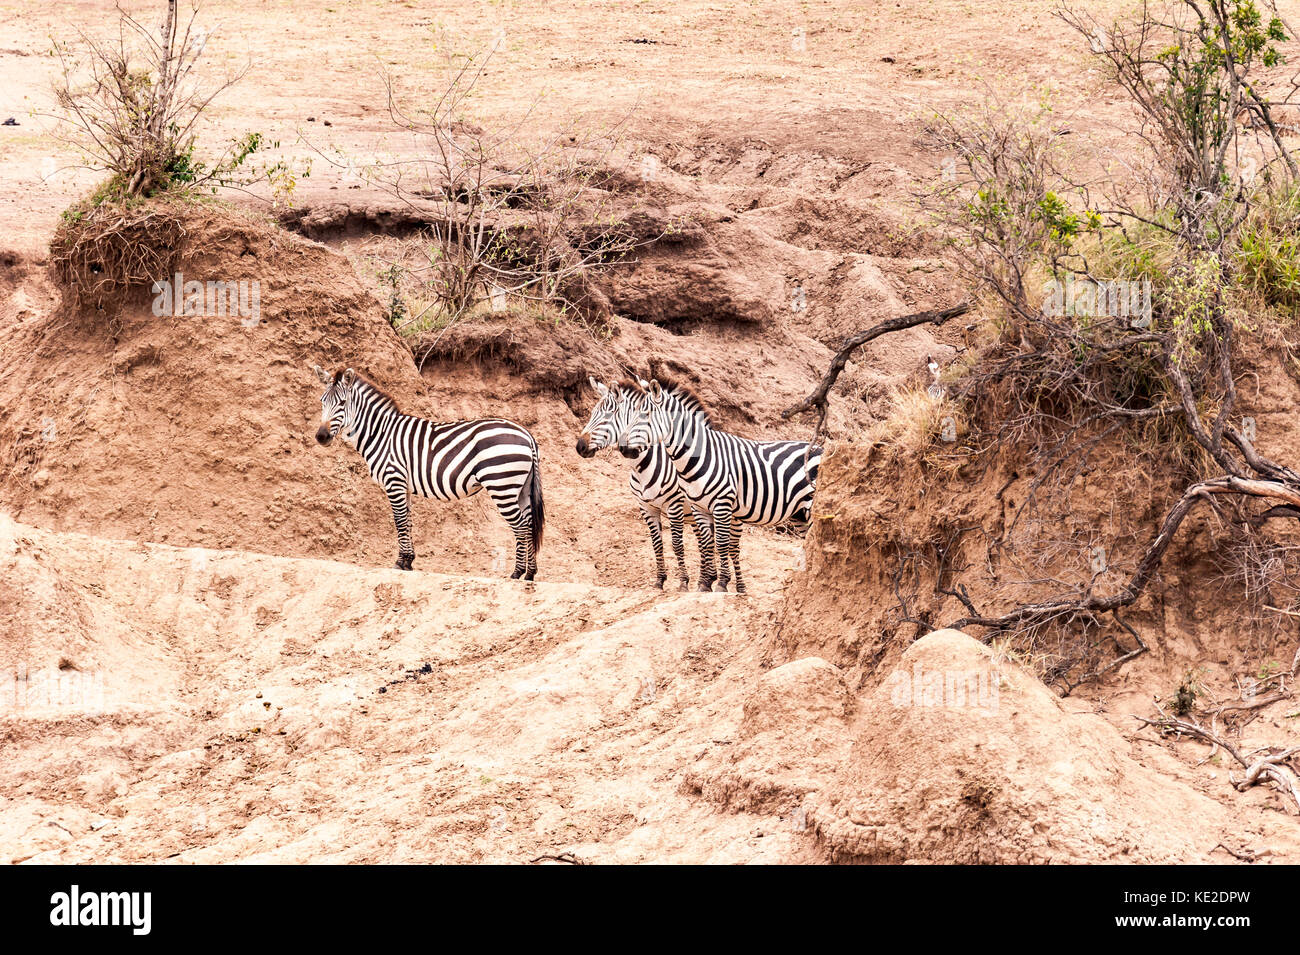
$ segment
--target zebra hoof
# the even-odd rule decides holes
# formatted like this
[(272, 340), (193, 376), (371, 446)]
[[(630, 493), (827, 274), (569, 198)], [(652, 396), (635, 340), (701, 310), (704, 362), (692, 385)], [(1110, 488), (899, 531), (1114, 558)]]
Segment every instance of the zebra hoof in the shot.
[(690, 590), (690, 583), (688, 578), (682, 578), (679, 584), (678, 590), (681, 592), (686, 592)]
[(711, 581), (701, 580), (696, 588), (698, 592), (711, 592), (713, 588), (713, 582)]
[(413, 570), (413, 563), (414, 557), (408, 557), (400, 556), (394, 566), (396, 569), (408, 571)]

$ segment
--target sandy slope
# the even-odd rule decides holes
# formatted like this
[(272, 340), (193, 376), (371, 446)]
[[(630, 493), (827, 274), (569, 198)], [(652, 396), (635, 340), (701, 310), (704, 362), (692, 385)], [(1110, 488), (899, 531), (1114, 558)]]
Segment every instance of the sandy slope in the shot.
[(54, 535), (5, 521), (0, 529), (7, 620), (25, 614), (25, 639), (5, 641), (5, 655), (25, 660), (32, 678), (63, 663), (66, 687), (83, 674), (82, 695), (46, 704), (35, 681), (28, 704), (0, 712), (7, 753), (1, 775), (0, 858), (36, 861), (515, 861), (571, 850), (586, 861), (773, 861), (795, 857), (807, 841), (778, 815), (725, 815), (678, 792), (682, 770), (733, 736), (748, 678), (755, 670), (778, 598), (663, 594), (617, 588), (362, 570), (342, 564)]
[(1255, 811), (1243, 831), (1223, 804), (1153, 767), (1101, 718), (1062, 704), (1036, 679), (959, 633), (928, 636), (905, 653), (900, 673), (982, 674), (985, 692), (960, 699), (898, 697), (896, 679), (856, 698), (835, 666), (813, 657), (768, 668), (780, 597), (656, 593), (586, 584), (536, 583), (365, 569), (319, 560), (132, 543), (43, 531), (0, 519), (0, 611), (5, 671), (27, 665), (25, 682), (0, 687), (0, 730), (8, 756), (0, 767), (0, 857), (16, 862), (225, 861), (530, 861), (547, 855), (599, 862), (906, 861), (1211, 861), (1218, 841), (1248, 839), (1279, 861), (1295, 857), (1295, 827), (1286, 815)]

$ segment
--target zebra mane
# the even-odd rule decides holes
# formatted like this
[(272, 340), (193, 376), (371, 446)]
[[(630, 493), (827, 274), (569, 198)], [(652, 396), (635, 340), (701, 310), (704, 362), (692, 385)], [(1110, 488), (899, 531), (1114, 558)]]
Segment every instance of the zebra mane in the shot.
[[(394, 412), (401, 414), (400, 409), (394, 397), (387, 391), (375, 383), (371, 378), (359, 371), (354, 371), (356, 381), (364, 384), (379, 398), (388, 404)], [(333, 382), (337, 385), (345, 373), (346, 369), (340, 369), (335, 372)]]
[(710, 427), (714, 427), (714, 421), (710, 412), (703, 402), (689, 385), (660, 375), (655, 377), (664, 389), (677, 396), (688, 411), (700, 414)]

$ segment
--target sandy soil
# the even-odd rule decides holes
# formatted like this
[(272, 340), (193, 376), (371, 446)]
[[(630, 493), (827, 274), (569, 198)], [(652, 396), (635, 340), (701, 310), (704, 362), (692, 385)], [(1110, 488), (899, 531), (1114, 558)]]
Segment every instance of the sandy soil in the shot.
[[(404, 148), (383, 115), (379, 63), (414, 102), (434, 88), (435, 49), (500, 49), (475, 105), (485, 122), (535, 108), (539, 126), (581, 113), (593, 124), (626, 118), (629, 168), (656, 160), (636, 199), (661, 216), (688, 213), (695, 226), (683, 244), (649, 251), (607, 289), (621, 321), (609, 342), (521, 323), (465, 328), (457, 345), (419, 371), (382, 316), (373, 265), (391, 237), (336, 226), (384, 199), (320, 160), (295, 197), (306, 239), (271, 226), (255, 198), (231, 197), (256, 215), (196, 214), (183, 258), (186, 270), (261, 278), (263, 323), (157, 321), (142, 295), (119, 304), (112, 321), (68, 307), (44, 265), (59, 212), (94, 184), (48, 120), (51, 40), (105, 27), (103, 4), (0, 3), (0, 113), (22, 124), (0, 128), (0, 674), (0, 736), (13, 756), (0, 767), (0, 858), (12, 861), (534, 861), (632, 862), (993, 861), (1232, 861), (1219, 842), (1280, 862), (1300, 859), (1300, 828), (1280, 794), (1260, 787), (1239, 794), (1200, 748), (1139, 733), (1130, 717), (1198, 654), (1239, 665), (1194, 618), (1153, 659), (1087, 698), (1061, 701), (1012, 662), (955, 633), (889, 643), (884, 620), (894, 604), (876, 534), (895, 505), (916, 512), (918, 487), (903, 481), (834, 489), (845, 532), (810, 538), (746, 531), (747, 596), (652, 592), (648, 548), (617, 458), (578, 459), (571, 446), (593, 400), (584, 381), (633, 368), (688, 369), (726, 426), (751, 435), (804, 437), (808, 422), (782, 422), (778, 412), (809, 391), (839, 338), (876, 318), (946, 302), (961, 291), (911, 210), (912, 191), (937, 174), (943, 159), (918, 144), (923, 106), (953, 106), (985, 87), (1013, 97), (1046, 85), (1103, 159), (1123, 107), (1099, 97), (1077, 44), (1038, 2), (777, 3), (355, 4), (212, 3), (211, 66), (254, 66), (212, 113), (215, 138), (260, 130), (290, 159), (337, 146), (362, 161)], [(532, 429), (542, 444), (549, 524), (540, 581), (530, 588), (501, 578), (506, 531), (481, 501), (416, 505), (417, 574), (388, 571), (395, 547), (385, 502), (350, 451), (315, 447), (316, 364), (366, 366), (411, 410), (439, 418), (504, 414)], [(882, 341), (847, 373), (827, 434), (846, 445), (879, 412), (887, 390), (962, 344), (960, 328)], [(901, 700), (894, 677), (923, 672), (997, 678), (997, 701)], [(1247, 739), (1261, 746), (1294, 729), (1283, 705), (1252, 725)], [(807, 307), (790, 309), (792, 286), (807, 290)]]
[[(515, 1), (471, 7), (456, 3), (211, 3), (205, 18), (213, 28), (208, 55), (216, 78), (251, 64), (250, 74), (213, 107), (214, 141), (256, 130), (297, 158), (336, 146), (364, 161), (370, 156), (404, 149), (385, 114), (381, 68), (391, 72), (414, 104), (436, 88), (446, 52), (498, 51), (478, 97), (483, 116), (516, 116), (532, 109), (539, 123), (580, 115), (597, 123), (627, 119), (632, 137), (658, 148), (745, 142), (787, 155), (809, 153), (836, 157), (882, 175), (882, 189), (903, 184), (897, 174), (934, 176), (940, 161), (915, 149), (916, 121), (926, 109), (968, 100), (983, 87), (1009, 96), (1027, 87), (1050, 91), (1081, 128), (1097, 129), (1121, 107), (1091, 96), (1095, 81), (1076, 43), (1042, 2), (973, 0), (955, 10), (931, 3), (755, 2), (734, 6), (695, 0), (658, 6), (609, 2), (539, 6)], [(76, 169), (76, 151), (56, 140), (49, 86), (57, 68), (51, 41), (75, 39), (77, 30), (100, 36), (113, 25), (104, 4), (83, 0), (59, 5), (11, 2), (0, 5), (0, 110), (23, 124), (0, 129), (0, 216), (7, 225), (6, 247), (42, 248), (56, 214), (94, 183), (94, 173)], [(346, 171), (319, 162), (303, 193), (347, 192)], [(156, 4), (124, 3), (144, 23), (152, 22)], [(1125, 4), (1107, 1), (1092, 8), (1119, 11)]]

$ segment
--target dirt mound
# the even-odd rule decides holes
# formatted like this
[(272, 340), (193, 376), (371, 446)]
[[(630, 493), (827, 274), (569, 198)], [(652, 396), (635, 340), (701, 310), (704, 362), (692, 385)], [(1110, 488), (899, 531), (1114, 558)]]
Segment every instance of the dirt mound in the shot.
[(825, 787), (845, 757), (850, 740), (849, 723), (855, 704), (838, 669), (820, 658), (811, 657), (793, 661), (764, 673), (744, 700), (741, 720), (733, 743), (724, 754), (715, 754), (687, 772), (684, 783), (689, 791), (734, 812), (762, 812), (780, 817), (791, 832), (807, 831), (804, 797)]
[(138, 289), (100, 311), (71, 304), (8, 327), (0, 351), (7, 372), (0, 394), (0, 446), (10, 447), (11, 463), (0, 482), (0, 494), (16, 515), (56, 527), (86, 527), (111, 536), (272, 549), (293, 553), (332, 551), (358, 529), (388, 519), (367, 495), (356, 495), (356, 518), (339, 508), (358, 488), (348, 464), (334, 456), (317, 454), (310, 441), (319, 389), (309, 366), (355, 364), (400, 391), (419, 381), (407, 352), (384, 322), (374, 300), (357, 282), (346, 260), (322, 246), (298, 239), (254, 218), (196, 207), (188, 213), (176, 266), (183, 281), (258, 282), (258, 314), (155, 315), (149, 291)]
[(1204, 779), (1178, 778), (1177, 761), (1149, 744), (1132, 743), (1085, 704), (1061, 700), (1029, 672), (959, 631), (935, 631), (914, 643), (865, 690), (851, 693), (842, 670), (815, 656), (770, 669), (745, 696), (730, 745), (705, 755), (684, 774), (684, 790), (730, 812), (775, 815), (790, 832), (815, 834), (818, 851), (831, 861), (984, 863), (1209, 861), (1218, 843), (1267, 845), (1275, 856), (1286, 857), (1297, 851), (1296, 827), (1286, 815), (1254, 811), (1243, 828), (1226, 802), (1240, 797), (1223, 785), (1208, 788)]
[[(970, 615), (963, 594), (981, 614), (995, 616), (1020, 605), (1087, 589), (1107, 595), (1123, 587), (1183, 486), (1166, 470), (1148, 469), (1128, 437), (1106, 436), (1092, 444), (1078, 473), (1065, 469), (1060, 484), (1043, 480), (1030, 450), (1008, 444), (978, 457), (937, 440), (918, 457), (880, 445), (834, 443), (823, 460), (805, 564), (788, 587), (780, 637), (782, 660), (817, 654), (844, 669), (850, 687), (874, 685), (915, 638)], [(1151, 716), (1151, 698), (1170, 698), (1188, 673), (1232, 702), (1251, 675), (1289, 669), (1296, 652), (1294, 629), (1267, 607), (1289, 598), (1282, 591), (1270, 596), (1265, 575), (1249, 579), (1245, 604), (1218, 518), (1209, 508), (1190, 514), (1167, 551), (1158, 577), (1122, 618), (1141, 635), (1149, 650), (1108, 675), (1104, 687), (1077, 687), (1129, 713)], [(1075, 689), (1080, 676), (1106, 666), (1136, 646), (1132, 632), (1110, 616), (1032, 634), (1002, 635), (1059, 692)], [(1282, 540), (1295, 547), (1295, 530), (1276, 528)]]
[(809, 815), (819, 839), (833, 858), (880, 862), (1036, 863), (1051, 862), (1178, 862), (1201, 857), (1228, 835), (1226, 813), (1219, 804), (1138, 764), (1128, 754), (1129, 744), (1101, 717), (1066, 710), (1059, 699), (1020, 667), (996, 660), (986, 647), (958, 631), (938, 631), (916, 642), (903, 654), (900, 666), (862, 701), (853, 748), (834, 784), (812, 801)]
[[(845, 669), (847, 680), (855, 688), (886, 673), (909, 642), (930, 629), (924, 622), (952, 610), (935, 588), (915, 584), (916, 575), (931, 586), (939, 566), (935, 546), (949, 545), (955, 566), (967, 566), (966, 553), (950, 546), (961, 543), (960, 528), (986, 528), (995, 534), (1005, 504), (995, 496), (1002, 473), (994, 467), (967, 488), (921, 465), (902, 466), (885, 447), (834, 444), (822, 461), (812, 529), (806, 543), (806, 565), (789, 587), (781, 636), (788, 657), (816, 654)], [(903, 597), (904, 574), (909, 588)]]

